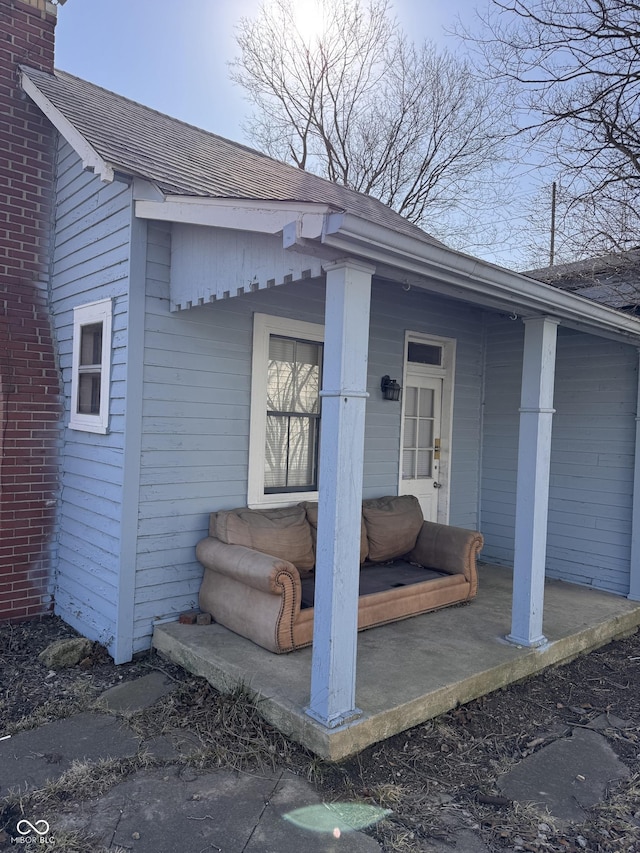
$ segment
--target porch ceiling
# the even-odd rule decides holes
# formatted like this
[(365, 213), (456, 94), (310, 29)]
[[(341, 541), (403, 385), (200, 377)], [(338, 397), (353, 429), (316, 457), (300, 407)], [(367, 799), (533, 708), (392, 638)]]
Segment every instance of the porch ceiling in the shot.
[(409, 234), (402, 233), (350, 213), (332, 210), (329, 205), (253, 200), (176, 198), (167, 196), (161, 200), (137, 198), (135, 215), (147, 219), (163, 219), (174, 223), (171, 286), (172, 310), (179, 310), (252, 291), (321, 276), (325, 265), (347, 257), (374, 265), (376, 277), (495, 310), (526, 316), (549, 315), (568, 327), (638, 345), (640, 341), (640, 321), (634, 317), (528, 277)]
[(634, 632), (640, 624), (640, 605), (621, 597), (557, 581), (548, 581), (545, 587), (544, 632), (550, 642), (542, 650), (516, 647), (503, 640), (510, 628), (511, 600), (511, 570), (487, 565), (480, 567), (479, 596), (469, 605), (449, 608), (359, 633), (356, 701), (364, 715), (339, 729), (328, 730), (306, 715), (311, 677), (311, 648), (279, 657), (218, 625), (189, 626), (172, 623), (156, 627), (153, 643), (156, 649), (225, 693), (243, 685), (256, 695), (262, 716), (286, 734), (327, 760), (339, 760), (464, 703), (607, 643), (611, 640)]

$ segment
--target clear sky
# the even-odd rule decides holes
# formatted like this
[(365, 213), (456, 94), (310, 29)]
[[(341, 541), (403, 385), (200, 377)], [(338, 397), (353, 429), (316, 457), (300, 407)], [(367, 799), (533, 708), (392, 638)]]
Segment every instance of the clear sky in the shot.
[[(247, 109), (241, 89), (229, 81), (227, 63), (237, 55), (233, 29), (242, 16), (253, 17), (261, 0), (104, 0), (66, 0), (65, 6), (59, 7), (56, 40), (56, 67), (171, 115), (237, 141), (244, 141), (240, 125)], [(417, 43), (427, 38), (445, 43), (454, 50), (456, 41), (444, 35), (444, 27), (453, 25), (456, 14), (472, 14), (474, 0), (395, 0), (394, 9), (404, 29)], [(314, 0), (299, 0), (302, 7), (314, 5)]]

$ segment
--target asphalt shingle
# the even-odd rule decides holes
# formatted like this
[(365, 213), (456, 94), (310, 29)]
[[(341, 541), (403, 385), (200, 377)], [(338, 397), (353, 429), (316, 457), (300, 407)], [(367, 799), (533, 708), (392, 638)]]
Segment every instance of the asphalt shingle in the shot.
[(637, 312), (640, 305), (640, 254), (637, 250), (624, 253), (613, 254), (576, 262), (529, 271), (527, 275), (557, 288), (589, 299), (606, 306), (629, 312)]
[(376, 199), (276, 160), (248, 147), (178, 120), (59, 70), (52, 75), (24, 66), (23, 71), (49, 101), (117, 172), (151, 181), (165, 194), (205, 197), (322, 203), (407, 235), (437, 245), (441, 243)]

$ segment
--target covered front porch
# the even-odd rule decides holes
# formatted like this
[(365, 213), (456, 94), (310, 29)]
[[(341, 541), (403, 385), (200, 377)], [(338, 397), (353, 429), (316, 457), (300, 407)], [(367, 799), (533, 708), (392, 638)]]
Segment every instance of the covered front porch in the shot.
[(552, 580), (545, 582), (543, 629), (548, 642), (540, 648), (524, 647), (505, 640), (511, 628), (512, 572), (507, 568), (481, 564), (479, 594), (471, 604), (430, 613), (360, 633), (358, 639), (356, 702), (363, 715), (340, 727), (329, 728), (313, 720), (307, 712), (313, 652), (308, 648), (285, 655), (275, 655), (218, 625), (194, 626), (171, 623), (155, 627), (153, 647), (191, 672), (208, 680), (214, 687), (226, 693), (243, 686), (254, 697), (261, 714), (278, 729), (323, 758), (336, 761), (471, 700), (575, 657), (637, 630), (640, 623), (640, 604), (619, 596)]
[[(225, 322), (239, 322), (251, 343), (251, 398), (227, 409), (249, 441), (234, 482), (219, 463), (211, 466), (211, 482), (222, 484), (208, 511), (246, 505), (254, 509), (318, 501), (313, 647), (292, 660), (272, 659), (218, 627), (205, 635), (217, 638), (207, 657), (213, 662), (235, 649), (236, 680), (256, 688), (266, 672), (265, 690), (290, 678), (296, 714), (277, 723), (326, 757), (340, 757), (456, 704), (589, 648), (589, 643), (563, 652), (556, 643), (575, 632), (547, 616), (545, 576), (571, 579), (558, 613), (580, 613), (570, 596), (583, 597), (580, 585), (611, 590), (637, 599), (640, 553), (631, 522), (640, 474), (636, 445), (637, 352), (640, 330), (637, 320), (454, 252), (416, 235), (400, 234), (352, 215), (316, 211), (322, 220), (288, 222), (293, 211), (276, 206), (267, 222), (243, 209), (235, 212), (233, 236), (220, 226), (221, 202), (208, 203), (206, 212), (139, 201), (136, 215), (148, 219), (173, 218), (170, 290), (173, 320), (210, 345)], [(482, 604), (416, 622), (430, 627), (410, 644), (413, 622), (384, 629), (383, 648), (375, 650), (377, 633), (357, 635), (362, 497), (414, 492), (426, 483), (435, 507), (424, 518), (483, 532), (486, 560), (513, 567), (514, 586), (495, 591), (480, 578)], [(307, 357), (322, 368), (313, 416), (322, 409), (320, 453), (310, 440), (302, 458), (318, 461), (291, 486), (287, 479), (289, 444), (280, 442), (274, 455), (266, 427), (277, 417), (303, 418), (306, 408), (283, 402), (285, 378), (269, 380), (269, 369), (282, 378), (295, 375), (296, 356), (282, 370), (274, 341), (323, 347), (322, 356)], [(464, 645), (450, 648), (452, 681), (439, 682), (436, 673), (446, 658), (440, 647), (450, 636)], [(389, 698), (383, 706), (359, 700), (367, 683), (388, 686)], [(433, 408), (409, 408), (416, 389), (433, 393)], [(391, 375), (404, 387), (400, 398), (383, 396), (382, 382)], [(402, 695), (401, 712), (395, 729), (387, 720)], [(219, 383), (219, 358), (211, 361), (210, 382)], [(612, 415), (603, 444), (600, 423), (605, 411)], [(224, 257), (234, 275), (214, 275)], [(552, 419), (557, 426), (556, 460), (552, 460)], [(624, 379), (624, 388), (611, 387), (612, 370)], [(272, 486), (271, 457), (282, 459)], [(475, 631), (457, 625), (463, 619), (473, 620)], [(237, 241), (246, 248), (238, 268)], [(414, 345), (436, 353), (412, 355)], [(554, 530), (547, 531), (550, 497)], [(633, 611), (635, 606), (622, 600), (614, 606)], [(173, 628), (158, 628), (157, 643)]]

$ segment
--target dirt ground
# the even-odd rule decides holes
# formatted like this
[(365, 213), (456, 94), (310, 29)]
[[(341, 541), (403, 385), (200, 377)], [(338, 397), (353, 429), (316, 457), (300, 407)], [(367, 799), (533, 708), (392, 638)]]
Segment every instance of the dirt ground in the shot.
[[(640, 853), (640, 634), (615, 642), (567, 664), (473, 702), (372, 747), (355, 758), (337, 765), (323, 762), (285, 738), (260, 718), (258, 710), (245, 695), (221, 696), (203, 681), (152, 653), (130, 664), (116, 667), (103, 648), (95, 644), (90, 655), (76, 667), (53, 672), (38, 661), (37, 654), (55, 639), (77, 635), (56, 617), (17, 625), (0, 625), (0, 737), (95, 707), (96, 699), (108, 687), (159, 668), (176, 682), (177, 689), (150, 709), (134, 717), (130, 724), (145, 738), (177, 728), (190, 730), (201, 748), (185, 760), (200, 768), (228, 767), (250, 772), (266, 768), (287, 768), (313, 781), (325, 799), (366, 801), (392, 810), (391, 816), (370, 831), (385, 851), (432, 851), (435, 843), (453, 839), (462, 825), (477, 834), (489, 850)], [(602, 733), (631, 772), (630, 778), (610, 791), (605, 802), (591, 810), (585, 824), (564, 826), (543, 813), (501, 797), (495, 780), (520, 760), (604, 713), (628, 722), (624, 728), (605, 728)], [(55, 795), (66, 800), (90, 796), (95, 790), (85, 785), (81, 790), (58, 790)], [(138, 768), (130, 759), (113, 780)], [(94, 785), (102, 791), (112, 782), (96, 775)], [(6, 806), (0, 797), (0, 834)]]

